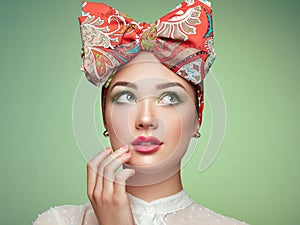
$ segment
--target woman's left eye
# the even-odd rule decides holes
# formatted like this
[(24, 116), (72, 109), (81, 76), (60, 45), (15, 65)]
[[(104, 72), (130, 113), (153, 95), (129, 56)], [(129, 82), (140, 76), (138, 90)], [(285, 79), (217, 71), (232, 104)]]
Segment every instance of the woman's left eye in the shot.
[(164, 94), (158, 99), (157, 103), (161, 105), (176, 105), (180, 103), (180, 99), (179, 98), (176, 94), (172, 93), (165, 93), (167, 94)]

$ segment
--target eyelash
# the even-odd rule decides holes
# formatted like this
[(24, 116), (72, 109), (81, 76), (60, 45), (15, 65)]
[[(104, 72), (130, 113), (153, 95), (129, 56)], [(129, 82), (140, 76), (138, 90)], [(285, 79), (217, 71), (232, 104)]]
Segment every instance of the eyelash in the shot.
[(115, 97), (113, 98), (113, 102), (119, 104), (124, 104), (128, 103), (124, 101), (119, 101), (121, 97), (127, 95), (127, 96), (131, 96), (133, 97), (135, 102), (136, 102), (136, 98), (133, 93), (132, 93), (128, 91), (120, 91), (122, 92), (117, 93)]
[(170, 96), (176, 99), (176, 102), (174, 103), (166, 104), (162, 104), (160, 105), (173, 106), (177, 105), (182, 102), (181, 98), (175, 93), (171, 92), (165, 92), (167, 93), (163, 93), (157, 100), (157, 103), (160, 104), (159, 102), (164, 98), (168, 96)]
[[(168, 92), (164, 93), (156, 99), (156, 103), (159, 105), (168, 106), (173, 106), (177, 105), (182, 102), (181, 98), (175, 93), (171, 92)], [(117, 104), (129, 104), (133, 102), (137, 102), (137, 99), (134, 94), (128, 91), (122, 91), (118, 93), (113, 98), (113, 102)], [(170, 97), (175, 98), (176, 103), (169, 102), (171, 103), (159, 103), (166, 97), (168, 96), (172, 96)], [(128, 99), (120, 101), (121, 97), (125, 97), (126, 95), (132, 97), (132, 100), (128, 100)]]

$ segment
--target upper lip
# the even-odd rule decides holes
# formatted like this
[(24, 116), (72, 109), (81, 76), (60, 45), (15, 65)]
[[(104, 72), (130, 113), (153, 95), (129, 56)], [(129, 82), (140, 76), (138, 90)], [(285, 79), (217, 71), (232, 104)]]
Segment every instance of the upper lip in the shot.
[(160, 145), (161, 143), (162, 142), (155, 137), (153, 136), (140, 136), (136, 138), (131, 144), (134, 145), (138, 145), (147, 144), (149, 143), (151, 145)]

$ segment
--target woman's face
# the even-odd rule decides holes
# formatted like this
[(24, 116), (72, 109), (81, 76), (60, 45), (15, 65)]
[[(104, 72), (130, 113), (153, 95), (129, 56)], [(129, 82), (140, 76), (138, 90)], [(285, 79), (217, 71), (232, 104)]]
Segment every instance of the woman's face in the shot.
[(150, 166), (163, 163), (166, 166), (178, 165), (187, 149), (190, 139), (196, 132), (198, 128), (198, 122), (197, 111), (195, 107), (195, 95), (193, 87), (186, 81), (168, 69), (150, 52), (142, 52), (134, 59), (117, 73), (111, 82), (106, 94), (105, 119), (113, 150), (125, 145), (128, 145), (132, 154), (131, 160), (127, 164), (134, 166)]

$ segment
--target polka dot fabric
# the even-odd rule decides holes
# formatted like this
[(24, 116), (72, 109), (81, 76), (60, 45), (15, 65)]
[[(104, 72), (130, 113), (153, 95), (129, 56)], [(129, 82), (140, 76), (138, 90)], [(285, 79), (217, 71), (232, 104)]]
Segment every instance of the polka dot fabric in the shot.
[[(238, 221), (238, 220), (221, 215), (196, 203), (191, 199), (189, 197), (183, 189), (182, 191), (174, 195), (163, 198), (150, 202), (143, 201), (143, 200), (128, 194), (128, 196), (136, 225), (211, 225), (246, 225), (247, 223)], [(68, 205), (51, 208), (39, 216), (33, 223), (33, 225), (99, 225), (91, 205), (88, 203), (84, 205)]]

